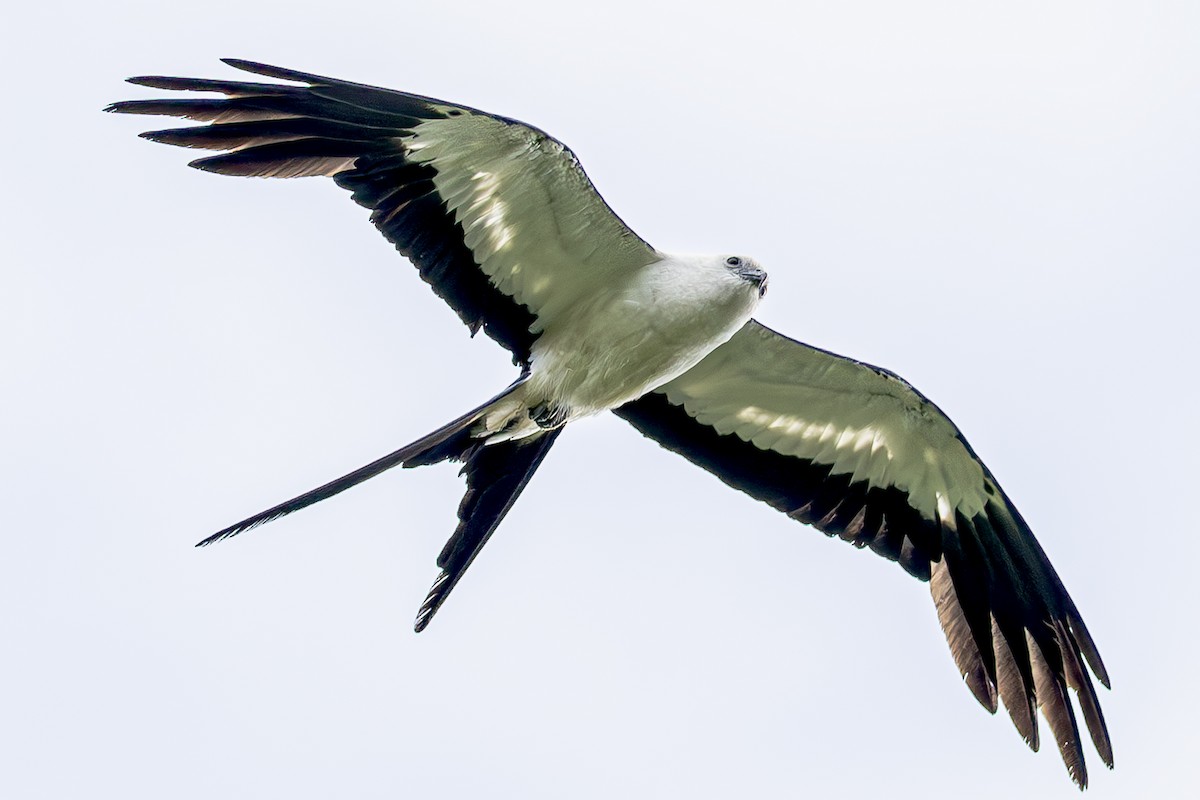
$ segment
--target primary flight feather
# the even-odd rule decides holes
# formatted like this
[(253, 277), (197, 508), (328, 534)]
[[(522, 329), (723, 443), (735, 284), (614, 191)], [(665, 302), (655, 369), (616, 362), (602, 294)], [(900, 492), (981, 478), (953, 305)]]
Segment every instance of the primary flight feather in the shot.
[(439, 574), (416, 617), (416, 631), (425, 628), (515, 501), (564, 427), (576, 419), (611, 410), (647, 436), (791, 517), (887, 557), (929, 584), (955, 662), (974, 696), (992, 713), (1002, 702), (1027, 744), (1039, 748), (1037, 712), (1041, 710), (1073, 780), (1083, 788), (1087, 780), (1080, 732), (1068, 691), (1074, 691), (1091, 739), (1105, 764), (1112, 767), (1111, 745), (1089, 671), (1108, 687), (1107, 673), (1079, 612), (1022, 517), (950, 419), (896, 374), (789, 340), (750, 318), (767, 287), (766, 272), (744, 255), (671, 255), (656, 250), (626, 226), (603, 201), (569, 149), (537, 128), (454, 103), (230, 58), (232, 67), (289, 83), (147, 77), (129, 79), (145, 87), (222, 95), (118, 102), (108, 111), (181, 117), (205, 124), (143, 133), (152, 141), (219, 152), (191, 163), (199, 169), (228, 175), (274, 177), (329, 176), (371, 211), (371, 220), (474, 332), (482, 330), (510, 351), (521, 375), (497, 396), (432, 433), (360, 469), (218, 532), (199, 544), (210, 544), (320, 501), (393, 467), (462, 461), (467, 484), (456, 529), (438, 558)]

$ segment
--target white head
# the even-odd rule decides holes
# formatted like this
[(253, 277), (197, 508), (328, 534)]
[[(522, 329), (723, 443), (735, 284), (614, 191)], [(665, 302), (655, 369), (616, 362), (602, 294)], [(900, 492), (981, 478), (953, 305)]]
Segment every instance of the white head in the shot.
[(680, 320), (690, 320), (698, 316), (720, 329), (730, 326), (730, 335), (750, 318), (766, 290), (767, 274), (751, 257), (727, 254), (667, 254), (649, 270), (643, 271), (639, 277), (645, 282), (638, 291), (650, 290), (658, 314), (677, 314)]
[(768, 282), (768, 275), (754, 259), (744, 256), (730, 255), (721, 256), (725, 268), (738, 278), (747, 282), (756, 288), (760, 298), (766, 294)]

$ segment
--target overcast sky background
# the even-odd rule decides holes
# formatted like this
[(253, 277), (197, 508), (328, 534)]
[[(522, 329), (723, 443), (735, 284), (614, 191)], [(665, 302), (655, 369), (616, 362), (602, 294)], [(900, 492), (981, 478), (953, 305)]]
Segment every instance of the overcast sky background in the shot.
[(205, 551), (191, 548), (204, 535), (393, 450), (491, 396), (516, 374), (503, 350), (482, 336), (475, 340), (330, 181), (241, 181), (186, 169), (190, 153), (138, 140), (135, 134), (170, 122), (100, 114), (107, 102), (155, 95), (120, 81), (136, 74), (238, 77), (217, 58), (241, 57), (455, 100), (533, 123), (570, 144), (617, 213), (659, 249), (754, 254), (772, 274), (760, 320), (790, 336), (898, 371), (952, 416), (1029, 521), (1088, 621), (1114, 680), (1102, 696), (1118, 767), (1110, 774), (1088, 744), (1093, 798), (1180, 797), (1196, 790), (1196, 633), (1197, 264), (1200, 259), (1200, 6), (1192, 2), (863, 2), (722, 4), (591, 3), (212, 2), (193, 8), (146, 2), (22, 5), (6, 14), (0, 308), (0, 643), (0, 796), (38, 798), (1070, 797), (1075, 794), (1052, 743), (1032, 755), (1004, 716), (983, 713), (955, 673), (926, 588), (893, 564), (820, 535), (735, 492), (610, 416), (571, 426), (428, 632), (410, 631), (463, 490), (453, 466), (391, 472), (333, 500)]

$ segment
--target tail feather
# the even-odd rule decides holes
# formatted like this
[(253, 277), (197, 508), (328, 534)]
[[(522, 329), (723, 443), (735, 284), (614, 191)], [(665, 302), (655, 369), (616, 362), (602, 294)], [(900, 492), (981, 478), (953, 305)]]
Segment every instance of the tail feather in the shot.
[(466, 455), (462, 473), (467, 476), (468, 488), (459, 509), (460, 523), (436, 561), (441, 570), (418, 612), (414, 625), (415, 632), (423, 631), (514, 503), (540, 464), (561, 431), (561, 426), (528, 437), (485, 445), (481, 442), (474, 444)]
[(464, 459), (473, 446), (473, 426), (498, 402), (515, 390), (525, 380), (523, 376), (496, 397), (420, 439), (330, 482), (225, 528), (197, 543), (197, 547), (207, 546), (275, 520), (340, 493), (396, 466), (413, 467), (431, 464), (450, 459)]

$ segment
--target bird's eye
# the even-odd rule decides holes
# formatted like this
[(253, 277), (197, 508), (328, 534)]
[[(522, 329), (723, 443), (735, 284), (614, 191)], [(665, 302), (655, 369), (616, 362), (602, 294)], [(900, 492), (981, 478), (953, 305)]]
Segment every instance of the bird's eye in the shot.
[(737, 267), (741, 266), (741, 259), (735, 256), (731, 256), (726, 259), (725, 263), (730, 267)]

